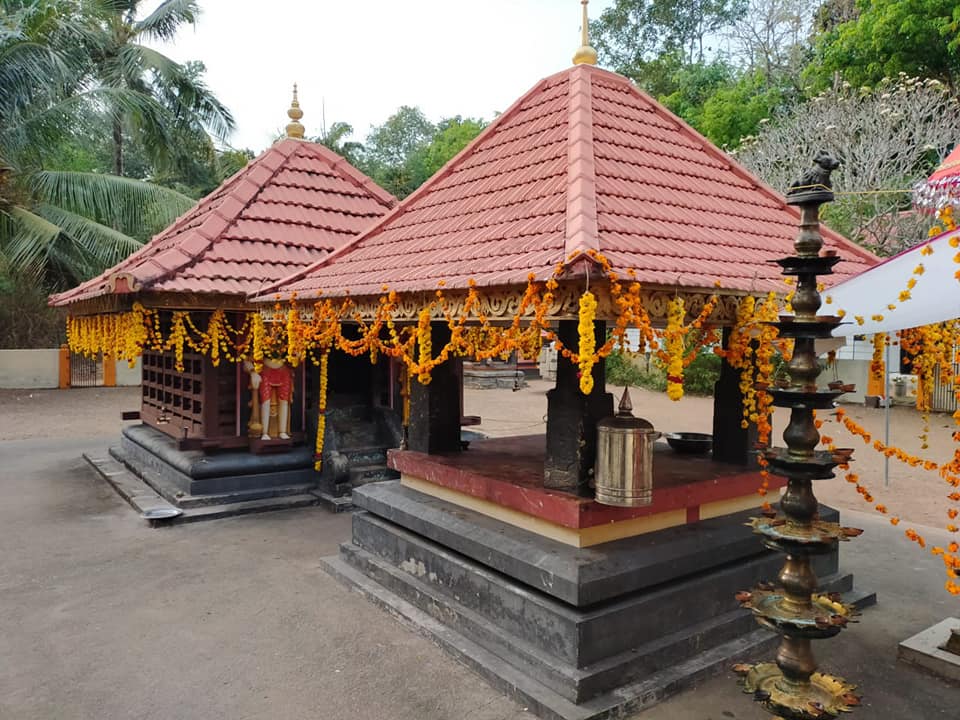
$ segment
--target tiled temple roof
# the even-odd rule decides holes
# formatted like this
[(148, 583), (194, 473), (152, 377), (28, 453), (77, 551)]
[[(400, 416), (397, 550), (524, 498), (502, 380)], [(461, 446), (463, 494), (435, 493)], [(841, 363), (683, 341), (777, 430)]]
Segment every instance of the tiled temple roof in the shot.
[[(481, 286), (524, 285), (530, 272), (544, 280), (557, 264), (592, 249), (602, 252), (619, 272), (633, 268), (642, 284), (711, 288), (717, 279), (730, 290), (784, 290), (778, 267), (766, 262), (793, 253), (799, 214), (784, 199), (624, 77), (589, 65), (578, 65), (540, 81), (435, 176), (347, 247), (269, 289), (269, 298), (297, 293), (299, 297), (379, 294), (384, 284), (399, 292), (433, 290), (442, 279), (448, 288), (465, 287), (471, 278)], [(825, 246), (843, 256), (834, 279), (841, 280), (865, 269), (877, 261), (872, 254), (824, 227)], [(798, 158), (798, 176), (813, 158)]]
[(50, 299), (52, 305), (65, 306), (106, 295), (136, 292), (249, 295), (342, 247), (396, 203), (395, 198), (337, 154), (321, 145), (289, 138), (277, 142), (132, 255), (100, 275)]

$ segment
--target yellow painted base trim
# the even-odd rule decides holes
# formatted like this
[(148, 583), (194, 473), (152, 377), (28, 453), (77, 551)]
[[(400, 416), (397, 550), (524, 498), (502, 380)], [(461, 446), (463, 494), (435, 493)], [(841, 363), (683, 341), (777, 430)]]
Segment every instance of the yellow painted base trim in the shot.
[(604, 525), (581, 529), (568, 528), (474, 496), (444, 487), (410, 475), (401, 474), (401, 484), (414, 490), (534, 533), (574, 547), (588, 547), (684, 524), (686, 520), (686, 509), (681, 509)]
[(759, 510), (762, 501), (759, 495), (753, 493), (749, 495), (707, 503), (700, 506), (699, 516), (701, 520), (727, 515), (747, 510)]

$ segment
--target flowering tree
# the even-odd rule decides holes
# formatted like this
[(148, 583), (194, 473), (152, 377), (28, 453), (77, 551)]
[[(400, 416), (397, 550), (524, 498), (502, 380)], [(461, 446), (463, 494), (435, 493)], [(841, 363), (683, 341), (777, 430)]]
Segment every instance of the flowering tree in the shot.
[(844, 163), (833, 176), (837, 201), (825, 209), (824, 218), (832, 227), (881, 255), (893, 254), (926, 238), (933, 218), (911, 210), (910, 187), (931, 172), (960, 138), (960, 104), (940, 81), (911, 78), (902, 74), (894, 79), (886, 79), (874, 87), (855, 88), (846, 83), (817, 95), (808, 102), (788, 109), (781, 115), (762, 122), (760, 132), (745, 139), (735, 153), (737, 159), (775, 189), (784, 192), (806, 164), (803, 158), (812, 159), (821, 149), (830, 152)]

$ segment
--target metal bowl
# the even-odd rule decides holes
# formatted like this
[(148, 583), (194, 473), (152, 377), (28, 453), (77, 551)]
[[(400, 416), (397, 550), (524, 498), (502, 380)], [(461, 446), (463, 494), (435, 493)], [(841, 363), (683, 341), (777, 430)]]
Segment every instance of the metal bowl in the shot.
[(672, 449), (678, 453), (689, 454), (705, 454), (711, 451), (713, 436), (709, 434), (690, 432), (677, 432), (675, 433), (665, 433), (664, 436)]
[(142, 518), (152, 522), (170, 520), (181, 515), (183, 511), (177, 508), (173, 507), (158, 506), (149, 508), (143, 511), (141, 515)]

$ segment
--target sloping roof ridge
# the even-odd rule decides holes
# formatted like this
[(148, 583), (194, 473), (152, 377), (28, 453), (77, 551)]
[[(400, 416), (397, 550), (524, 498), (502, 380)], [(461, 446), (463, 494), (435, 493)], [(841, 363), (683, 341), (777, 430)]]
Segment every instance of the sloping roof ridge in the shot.
[(567, 151), (567, 173), (564, 257), (569, 260), (590, 250), (599, 251), (595, 159), (593, 149), (593, 124), (591, 79), (585, 64), (569, 69)]
[(301, 280), (314, 271), (335, 261), (342, 256), (347, 254), (366, 239), (377, 234), (385, 225), (406, 212), (407, 208), (428, 192), (442, 179), (446, 178), (456, 166), (472, 155), (476, 148), (497, 132), (506, 120), (514, 116), (526, 100), (542, 90), (553, 79), (570, 71), (570, 68), (542, 79), (513, 103), (458, 153), (446, 163), (432, 176), (411, 194), (399, 202), (396, 206), (343, 247), (312, 264), (266, 287), (254, 295), (250, 295), (251, 299), (263, 298), (267, 294), (275, 292), (283, 286)]
[(346, 158), (320, 143), (298, 139), (289, 139), (298, 144), (298, 148), (304, 148), (329, 164), (333, 170), (356, 186), (364, 190), (382, 204), (392, 208), (398, 204), (398, 199), (349, 162)]
[[(50, 297), (49, 303), (56, 306), (65, 301), (82, 301), (112, 293), (118, 278), (130, 276), (130, 268), (138, 265), (138, 261), (154, 262), (160, 269), (134, 286), (129, 286), (130, 293), (146, 289), (157, 281), (183, 270), (198, 262), (220, 236), (235, 223), (241, 213), (262, 191), (266, 182), (274, 177), (294, 153), (294, 147), (276, 143), (252, 160), (226, 180), (221, 186), (203, 198), (170, 225), (152, 237), (139, 249), (126, 258), (122, 262), (72, 289)], [(184, 236), (167, 247), (157, 248), (158, 244), (180, 232), (185, 225), (204, 212), (209, 213), (199, 224), (184, 231)], [(176, 252), (188, 257), (181, 262), (168, 267), (157, 263), (154, 259)], [(269, 174), (261, 183), (249, 182), (249, 176), (262, 168)], [(257, 189), (244, 200), (238, 194), (240, 187), (249, 187), (252, 183)], [(278, 156), (283, 157), (273, 169), (266, 168), (265, 161)], [(209, 207), (215, 202), (219, 203), (214, 209)]]
[[(189, 257), (179, 264), (168, 268), (141, 283), (141, 287), (145, 289), (162, 278), (178, 273), (196, 264), (218, 241), (223, 239), (224, 233), (236, 223), (241, 213), (255, 201), (269, 183), (285, 166), (296, 153), (296, 148), (282, 141), (273, 145), (248, 164), (227, 191), (221, 195), (221, 202), (201, 224), (191, 229), (191, 237), (185, 238), (170, 250), (179, 250)], [(280, 155), (281, 159), (271, 168), (267, 160)], [(253, 175), (264, 175), (261, 168), (265, 170), (266, 176), (259, 179), (252, 178)], [(251, 184), (254, 191), (246, 190)]]
[[(601, 75), (606, 79), (624, 86), (648, 105), (653, 112), (663, 119), (676, 124), (680, 131), (690, 139), (701, 145), (702, 150), (720, 162), (737, 176), (750, 183), (784, 207), (799, 221), (800, 214), (799, 209), (786, 203), (785, 197), (728, 155), (681, 118), (670, 111), (626, 77), (594, 66), (588, 66), (591, 73)], [(876, 256), (821, 222), (821, 231), (823, 235), (840, 244), (866, 260), (875, 261)]]

